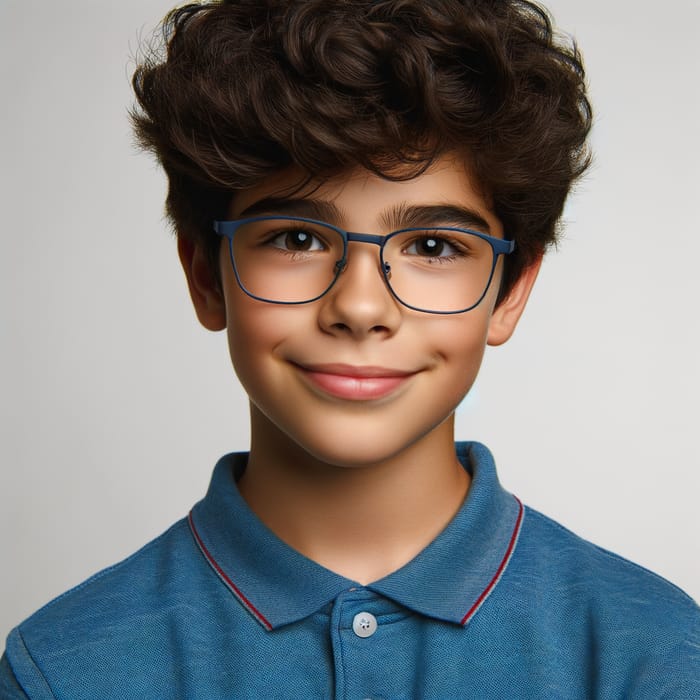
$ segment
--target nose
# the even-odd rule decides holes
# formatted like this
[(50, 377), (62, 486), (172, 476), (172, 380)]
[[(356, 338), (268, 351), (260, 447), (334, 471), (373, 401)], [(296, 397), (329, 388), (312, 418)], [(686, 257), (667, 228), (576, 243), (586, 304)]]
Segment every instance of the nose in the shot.
[(348, 246), (347, 263), (334, 285), (322, 299), (319, 314), (319, 324), (324, 331), (337, 335), (345, 335), (360, 339), (370, 336), (389, 337), (398, 330), (402, 317), (401, 306), (391, 293), (382, 274), (379, 251), (376, 246), (358, 242), (350, 242)]

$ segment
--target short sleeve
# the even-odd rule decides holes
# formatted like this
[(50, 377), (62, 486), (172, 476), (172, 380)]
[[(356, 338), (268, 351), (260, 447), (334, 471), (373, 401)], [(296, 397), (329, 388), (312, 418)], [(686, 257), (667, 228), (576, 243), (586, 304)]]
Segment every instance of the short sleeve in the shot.
[(691, 623), (691, 628), (689, 633), (683, 641), (674, 647), (663, 657), (641, 669), (631, 697), (650, 698), (657, 700), (696, 700), (700, 698), (700, 614), (694, 614)]
[(7, 648), (0, 664), (0, 699), (5, 700), (56, 700), (43, 674), (34, 662), (25, 645), (19, 630), (15, 628), (7, 638)]
[(4, 653), (0, 659), (0, 697), (4, 700), (29, 700), (29, 696), (27, 696), (18, 683)]

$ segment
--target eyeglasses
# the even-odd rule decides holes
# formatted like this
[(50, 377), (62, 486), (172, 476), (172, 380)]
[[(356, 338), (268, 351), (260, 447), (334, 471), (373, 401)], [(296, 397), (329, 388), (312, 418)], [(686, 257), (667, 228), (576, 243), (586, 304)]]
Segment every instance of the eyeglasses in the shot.
[(228, 239), (230, 255), (236, 280), (243, 291), (254, 299), (275, 304), (302, 304), (316, 301), (330, 290), (347, 265), (348, 243), (355, 242), (374, 244), (380, 247), (380, 268), (388, 289), (399, 302), (410, 309), (433, 314), (454, 314), (469, 311), (478, 305), (489, 288), (499, 255), (511, 254), (516, 242), (493, 237), (477, 231), (446, 226), (407, 228), (384, 235), (349, 232), (330, 224), (302, 217), (260, 216), (229, 221), (214, 221), (213, 228), (217, 234)]

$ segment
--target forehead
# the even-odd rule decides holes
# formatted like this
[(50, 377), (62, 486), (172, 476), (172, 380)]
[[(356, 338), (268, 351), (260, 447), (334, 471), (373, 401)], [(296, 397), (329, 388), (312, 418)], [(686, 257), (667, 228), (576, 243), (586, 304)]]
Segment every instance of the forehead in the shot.
[(395, 180), (384, 178), (359, 167), (345, 171), (326, 179), (309, 178), (298, 168), (286, 169), (268, 178), (256, 186), (236, 192), (232, 199), (230, 213), (232, 218), (245, 216), (251, 211), (262, 214), (258, 205), (266, 200), (307, 199), (330, 204), (337, 215), (337, 224), (357, 228), (375, 227), (387, 218), (387, 213), (402, 207), (450, 205), (470, 210), (486, 221), (490, 230), (498, 235), (503, 229), (464, 161), (451, 154), (438, 157), (425, 172), (406, 180)]

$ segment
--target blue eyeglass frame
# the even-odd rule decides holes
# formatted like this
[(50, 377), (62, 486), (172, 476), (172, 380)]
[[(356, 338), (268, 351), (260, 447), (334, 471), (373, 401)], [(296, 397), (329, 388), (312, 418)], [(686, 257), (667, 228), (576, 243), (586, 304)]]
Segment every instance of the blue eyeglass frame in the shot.
[[(490, 287), (499, 255), (511, 254), (515, 249), (515, 240), (497, 238), (472, 229), (445, 226), (411, 227), (398, 230), (385, 235), (381, 235), (348, 231), (326, 222), (304, 217), (276, 215), (269, 215), (230, 220), (214, 220), (213, 229), (217, 235), (229, 239), (229, 255), (236, 280), (240, 288), (250, 297), (263, 302), (286, 305), (295, 305), (311, 303), (321, 298), (330, 291), (347, 265), (348, 242), (359, 242), (377, 245), (380, 249), (380, 258), (382, 274), (386, 285), (394, 298), (403, 306), (419, 312), (444, 315), (449, 315), (467, 312), (479, 305)], [(336, 272), (332, 280), (323, 292), (311, 299), (303, 301), (277, 301), (257, 296), (246, 289), (239, 276), (233, 253), (233, 239), (236, 232), (243, 225), (260, 221), (273, 221), (276, 220), (295, 221), (317, 225), (331, 229), (338, 233), (343, 240), (343, 257), (335, 263)], [(397, 235), (426, 229), (470, 234), (487, 242), (493, 251), (492, 266), (483, 293), (476, 302), (467, 308), (453, 311), (439, 311), (420, 308), (407, 303), (400, 298), (392, 287), (389, 277), (391, 266), (382, 258), (386, 242)]]

